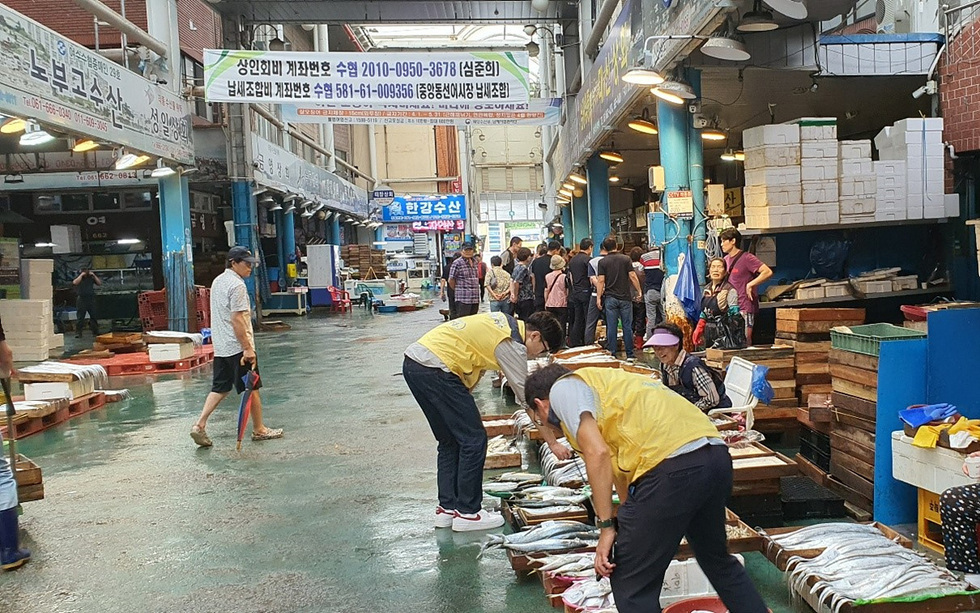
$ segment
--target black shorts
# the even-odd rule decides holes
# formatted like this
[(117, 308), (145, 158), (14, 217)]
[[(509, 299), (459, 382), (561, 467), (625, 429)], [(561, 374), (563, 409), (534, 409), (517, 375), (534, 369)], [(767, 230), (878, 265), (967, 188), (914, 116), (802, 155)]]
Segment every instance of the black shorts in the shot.
[[(213, 361), (213, 382), (211, 391), (220, 394), (228, 394), (234, 388), (240, 395), (245, 389), (243, 378), (251, 367), (241, 364), (243, 352), (232, 356), (224, 357), (215, 357)], [(260, 380), (253, 389), (258, 389), (262, 387)]]

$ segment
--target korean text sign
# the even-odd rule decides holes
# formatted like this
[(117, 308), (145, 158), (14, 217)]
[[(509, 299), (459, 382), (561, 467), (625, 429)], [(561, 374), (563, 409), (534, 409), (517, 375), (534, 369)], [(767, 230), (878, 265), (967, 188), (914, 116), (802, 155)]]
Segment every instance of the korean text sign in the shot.
[(396, 197), (392, 204), (382, 208), (383, 222), (422, 222), (442, 220), (462, 220), (466, 218), (466, 202), (465, 195), (458, 194), (402, 197)]
[(211, 102), (258, 102), (348, 104), (384, 104), (401, 103), (434, 104), (460, 102), (476, 104), (485, 102), (527, 104), (530, 98), (530, 84), (527, 52), (390, 53), (386, 54), (286, 52), (204, 49), (206, 99)]

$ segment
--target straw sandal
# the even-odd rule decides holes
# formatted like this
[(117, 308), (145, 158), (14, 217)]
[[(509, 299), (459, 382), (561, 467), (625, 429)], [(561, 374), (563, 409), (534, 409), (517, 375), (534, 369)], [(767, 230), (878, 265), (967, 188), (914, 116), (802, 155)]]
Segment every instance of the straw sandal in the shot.
[(253, 432), (251, 438), (252, 441), (262, 441), (283, 438), (284, 434), (283, 429), (279, 429), (267, 428), (262, 434)]

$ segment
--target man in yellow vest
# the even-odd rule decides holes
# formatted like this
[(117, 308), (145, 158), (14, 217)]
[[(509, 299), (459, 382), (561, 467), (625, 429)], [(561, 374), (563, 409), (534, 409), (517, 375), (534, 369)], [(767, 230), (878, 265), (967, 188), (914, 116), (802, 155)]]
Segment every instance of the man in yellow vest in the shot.
[(459, 318), (438, 326), (406, 349), (402, 375), (426, 417), (438, 443), (438, 486), (439, 504), (436, 509), (435, 527), (450, 527), (455, 531), (487, 530), (503, 525), (501, 514), (482, 510), (482, 479), (487, 447), (487, 434), (471, 392), (486, 371), (502, 371), (518, 399), (524, 399), (524, 384), (527, 377), (527, 360), (559, 348), (564, 340), (561, 325), (551, 312), (536, 313), (524, 322), (499, 312)]
[[(732, 463), (727, 447), (707, 417), (693, 404), (649, 377), (615, 369), (585, 368), (573, 372), (559, 365), (551, 365), (530, 375), (525, 385), (526, 400), (540, 423), (560, 427), (575, 450), (583, 456), (591, 486), (600, 536), (596, 553), (595, 572), (610, 578), (619, 613), (661, 613), (660, 594), (664, 576), (683, 536), (687, 538), (703, 571), (731, 613), (767, 613), (766, 607), (741, 564), (727, 552), (725, 509), (732, 487)], [(614, 483), (622, 504), (614, 518), (612, 499)]]

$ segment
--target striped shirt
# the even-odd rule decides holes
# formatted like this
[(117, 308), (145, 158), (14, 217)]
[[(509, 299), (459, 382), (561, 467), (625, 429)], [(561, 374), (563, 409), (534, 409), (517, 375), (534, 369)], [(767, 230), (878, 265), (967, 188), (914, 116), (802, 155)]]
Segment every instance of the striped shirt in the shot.
[(478, 272), (478, 265), (474, 259), (469, 259), (461, 257), (452, 264), (449, 274), (449, 280), (455, 280), (454, 298), (457, 303), (468, 304), (480, 304), (480, 292)]

